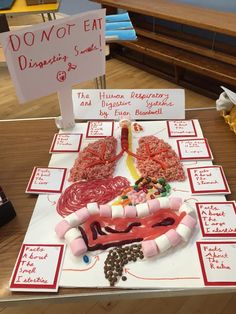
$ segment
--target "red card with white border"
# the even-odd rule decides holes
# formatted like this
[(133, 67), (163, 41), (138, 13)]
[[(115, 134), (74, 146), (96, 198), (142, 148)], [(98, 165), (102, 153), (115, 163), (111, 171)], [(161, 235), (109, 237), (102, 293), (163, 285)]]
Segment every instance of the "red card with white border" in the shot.
[(189, 181), (192, 194), (196, 195), (213, 194), (230, 194), (230, 190), (225, 176), (222, 168), (223, 167), (214, 165), (215, 166), (196, 167), (187, 169)]
[(193, 120), (171, 120), (169, 121), (165, 121), (167, 122), (168, 136), (171, 137), (196, 137), (197, 135), (196, 129)]
[(203, 237), (236, 237), (236, 207), (235, 202), (231, 201), (225, 202), (199, 202), (195, 203), (199, 219), (201, 230)]
[(65, 251), (65, 244), (23, 244), (19, 254), (11, 277), (10, 284), (10, 290), (15, 291), (49, 292), (54, 292), (58, 291), (59, 279), (61, 271), (62, 263)]
[(211, 151), (208, 142), (206, 138), (198, 138), (194, 139), (191, 139), (177, 140), (177, 144), (179, 156), (181, 161), (190, 160), (211, 160), (213, 159)]
[(56, 135), (55, 133), (53, 140), (49, 153), (55, 153), (74, 152), (79, 152), (80, 150), (82, 139), (83, 134), (79, 133), (57, 133)]
[(213, 241), (211, 242), (205, 241), (207, 242), (197, 242), (197, 248), (203, 276), (205, 286), (236, 286), (236, 241), (228, 242)]
[(86, 135), (86, 138), (104, 138), (109, 136), (113, 136), (114, 130), (114, 121), (89, 121), (88, 123)]
[(66, 168), (44, 167), (34, 167), (32, 174), (27, 187), (26, 189), (26, 193), (33, 193), (38, 194), (47, 193), (45, 194), (52, 193), (61, 193), (63, 188), (64, 183), (67, 169)]

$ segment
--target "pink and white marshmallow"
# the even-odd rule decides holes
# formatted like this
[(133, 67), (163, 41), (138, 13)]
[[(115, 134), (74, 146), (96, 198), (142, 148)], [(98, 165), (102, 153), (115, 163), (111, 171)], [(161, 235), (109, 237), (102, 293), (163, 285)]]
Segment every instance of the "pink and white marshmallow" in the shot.
[(141, 203), (136, 205), (137, 216), (140, 218), (150, 215), (149, 208), (147, 203)]
[(97, 203), (95, 202), (91, 202), (93, 203), (88, 203), (87, 206), (88, 211), (90, 215), (94, 215), (99, 214), (99, 207)]
[(168, 237), (167, 238), (166, 234), (162, 234), (162, 235), (158, 237), (154, 240), (157, 246), (159, 251), (161, 252), (159, 253), (162, 253), (168, 250), (172, 246), (170, 241)]
[(130, 218), (135, 218), (137, 214), (136, 207), (137, 206), (133, 206), (127, 205), (124, 207), (124, 213), (125, 217)]
[(73, 255), (76, 256), (80, 256), (87, 252), (88, 249), (83, 239), (83, 238), (80, 237), (75, 239), (70, 243), (70, 247)]
[(194, 210), (189, 204), (185, 203), (184, 203), (180, 206), (179, 211), (180, 213), (185, 212), (187, 213), (185, 214), (189, 214), (194, 212)]
[(143, 253), (146, 258), (152, 257), (158, 254), (159, 253), (158, 250), (157, 246), (154, 240), (145, 240), (147, 241), (142, 241), (141, 246), (142, 244), (142, 249)]
[(100, 216), (102, 217), (111, 218), (112, 216), (112, 210), (110, 205), (100, 205)]
[(120, 218), (124, 217), (124, 209), (122, 205), (113, 205), (111, 206), (112, 214), (112, 218)]
[(170, 208), (171, 210), (175, 210), (175, 211), (179, 210), (181, 206), (183, 203), (182, 198), (178, 197), (171, 197), (170, 199), (169, 197)]
[(160, 209), (160, 203), (158, 199), (151, 199), (153, 200), (148, 200), (147, 202), (149, 209), (150, 213), (153, 214), (157, 213)]

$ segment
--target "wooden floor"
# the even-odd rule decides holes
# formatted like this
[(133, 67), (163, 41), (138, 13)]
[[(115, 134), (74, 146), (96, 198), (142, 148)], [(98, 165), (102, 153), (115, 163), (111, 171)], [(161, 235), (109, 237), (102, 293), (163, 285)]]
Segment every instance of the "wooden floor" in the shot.
[[(133, 313), (138, 314), (152, 314), (156, 313), (161, 314), (207, 314), (211, 313), (218, 314), (234, 314), (236, 310), (236, 294), (223, 294), (219, 295), (211, 295), (146, 299), (114, 300), (97, 302), (93, 301), (89, 302), (66, 303), (66, 302), (55, 304), (48, 303), (7, 307), (0, 308), (0, 314), (32, 314), (54, 314), (58, 313), (101, 314), (105, 313), (114, 314), (129, 314)], [(56, 94), (22, 105), (20, 105), (16, 97), (14, 88), (6, 66), (0, 67), (0, 119), (8, 119), (55, 116), (59, 115), (59, 111), (58, 102)], [(143, 89), (152, 88), (178, 88), (178, 86), (118, 61), (114, 59), (107, 61), (107, 69), (106, 71), (108, 88), (139, 88)], [(186, 108), (208, 107), (215, 106), (215, 101), (188, 90), (186, 90)], [(94, 81), (77, 84), (76, 88), (94, 88)]]

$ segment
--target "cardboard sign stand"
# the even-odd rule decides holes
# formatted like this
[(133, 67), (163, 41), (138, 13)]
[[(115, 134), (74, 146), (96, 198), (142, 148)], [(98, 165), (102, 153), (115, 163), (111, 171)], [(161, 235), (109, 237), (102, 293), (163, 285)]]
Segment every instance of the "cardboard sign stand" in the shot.
[(71, 88), (67, 87), (64, 87), (58, 91), (58, 96), (60, 108), (61, 116), (56, 118), (56, 121), (55, 121), (58, 128), (65, 129), (73, 128), (75, 124), (74, 114), (73, 107), (72, 97)]

